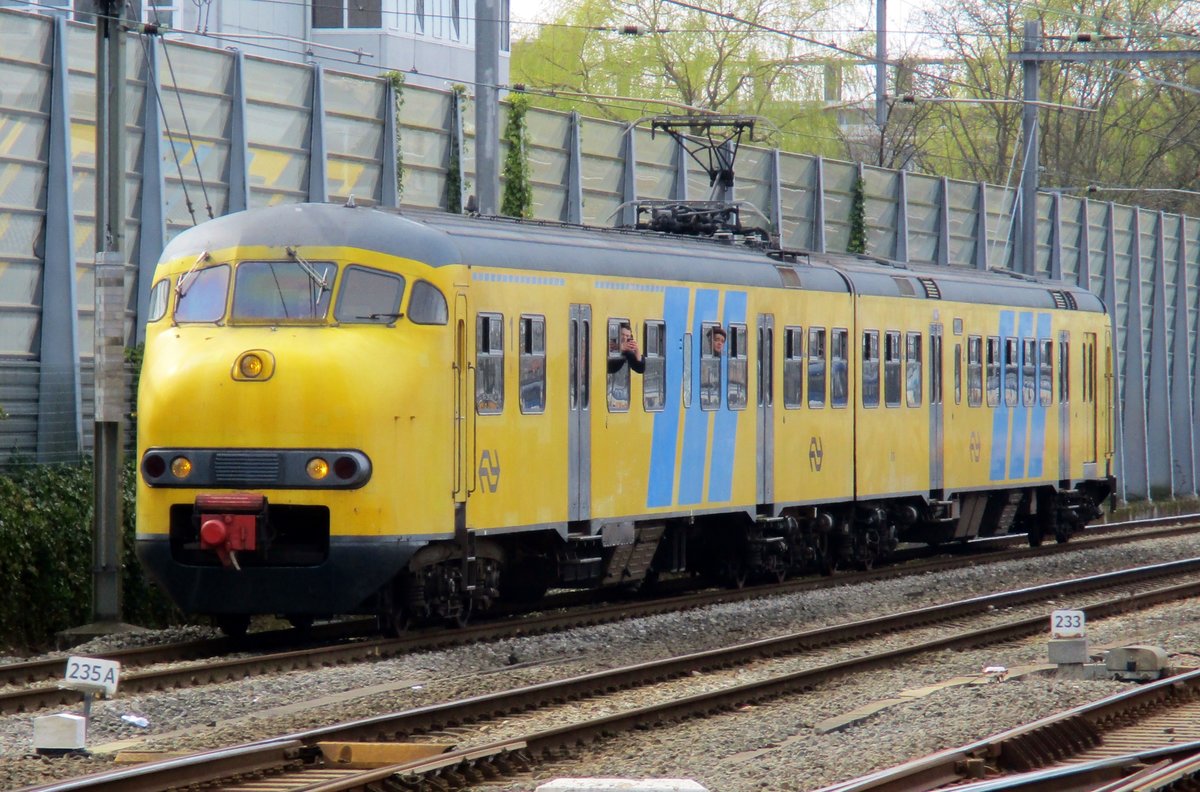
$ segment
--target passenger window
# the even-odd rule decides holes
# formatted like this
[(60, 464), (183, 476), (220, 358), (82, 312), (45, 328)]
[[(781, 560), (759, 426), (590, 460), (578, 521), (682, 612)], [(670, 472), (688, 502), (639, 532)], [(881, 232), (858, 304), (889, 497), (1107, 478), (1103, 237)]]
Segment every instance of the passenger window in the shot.
[(661, 321), (647, 321), (644, 327), (644, 340), (643, 349), (644, 359), (643, 388), (644, 410), (649, 411), (662, 411), (665, 406), (665, 358), (664, 354), (665, 334), (665, 324)]
[(1053, 380), (1052, 375), (1052, 365), (1053, 344), (1050, 339), (1041, 339), (1040, 344), (1040, 354), (1038, 362), (1039, 399), (1042, 406), (1049, 406), (1052, 401)]
[(1022, 402), (1024, 406), (1031, 406), (1036, 402), (1038, 385), (1037, 370), (1037, 345), (1035, 339), (1022, 339)]
[(721, 397), (721, 358), (723, 350), (714, 348), (714, 334), (724, 339), (724, 331), (716, 323), (702, 323), (702, 345), (700, 367), (700, 405), (703, 410), (719, 410)]
[(796, 409), (802, 407), (802, 386), (804, 361), (803, 346), (803, 332), (801, 327), (786, 327), (784, 337), (785, 343), (783, 373), (783, 390), (784, 408), (789, 409)]
[(448, 323), (448, 311), (447, 302), (441, 291), (426, 281), (417, 281), (413, 287), (408, 308), (408, 318), (412, 323), (430, 325), (443, 325)]
[(863, 406), (869, 408), (879, 406), (879, 365), (880, 361), (879, 340), (879, 330), (868, 330), (863, 332), (862, 357), (862, 400)]
[(884, 365), (884, 399), (886, 407), (899, 407), (901, 402), (901, 335), (899, 331), (886, 331), (885, 336)]
[(170, 290), (170, 282), (169, 278), (165, 278), (158, 281), (153, 287), (150, 294), (147, 312), (147, 322), (153, 322), (158, 321), (164, 317), (167, 309)]
[(970, 336), (968, 340), (967, 355), (967, 390), (968, 406), (973, 407), (982, 406), (983, 395), (982, 336)]
[(821, 327), (810, 327), (808, 334), (808, 374), (807, 378), (808, 404), (809, 408), (821, 408), (825, 405), (826, 395), (826, 329)]
[(728, 384), (727, 395), (727, 402), (729, 409), (740, 410), (746, 408), (748, 392), (748, 336), (747, 327), (743, 324), (731, 324), (729, 330)]
[(1018, 339), (1006, 337), (1004, 347), (1004, 400), (1007, 407), (1015, 407), (1018, 403)]
[(954, 349), (954, 368), (953, 372), (954, 386), (954, 401), (956, 405), (961, 404), (962, 386), (962, 348), (961, 343), (956, 343)]
[(227, 264), (212, 267), (188, 273), (180, 277), (177, 286), (177, 295), (174, 322), (216, 322), (222, 319), (225, 313), (230, 273), (230, 268)]
[(608, 346), (607, 363), (607, 398), (609, 412), (628, 412), (630, 404), (631, 366), (622, 350), (623, 337), (632, 338), (632, 327), (627, 319), (609, 319), (607, 327), (607, 342)]
[(522, 316), (520, 320), (519, 389), (520, 411), (525, 414), (539, 414), (544, 412), (545, 406), (546, 361), (545, 344), (545, 320), (543, 316)]
[(840, 408), (847, 406), (848, 402), (848, 370), (849, 366), (848, 355), (848, 330), (844, 328), (834, 328), (831, 334), (831, 342), (830, 359), (831, 363), (830, 380), (830, 403), (833, 408)]
[(482, 415), (499, 414), (503, 411), (504, 395), (504, 350), (503, 341), (504, 331), (502, 314), (480, 313), (477, 317), (476, 401), (477, 413)]
[(989, 407), (999, 406), (1000, 400), (1000, 339), (996, 336), (988, 336), (987, 341), (987, 403)]
[(908, 407), (917, 407), (921, 405), (922, 399), (922, 334), (909, 332), (906, 336), (906, 401)]
[(693, 366), (692, 337), (692, 333), (685, 333), (683, 338), (682, 359), (682, 401), (685, 408), (691, 407), (692, 402), (692, 387), (693, 389), (692, 376)]
[(1060, 363), (1059, 370), (1059, 399), (1060, 403), (1064, 403), (1069, 402), (1070, 389), (1069, 384), (1069, 340), (1061, 340), (1059, 358)]
[(334, 317), (339, 323), (359, 323), (392, 325), (400, 316), (400, 303), (404, 288), (404, 279), (398, 275), (357, 266), (350, 266), (345, 269)]

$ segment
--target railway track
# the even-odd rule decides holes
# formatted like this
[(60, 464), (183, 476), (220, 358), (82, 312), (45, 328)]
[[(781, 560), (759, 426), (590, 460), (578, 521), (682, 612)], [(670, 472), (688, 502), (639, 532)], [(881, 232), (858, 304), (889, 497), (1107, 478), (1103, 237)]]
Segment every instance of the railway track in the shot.
[[(1103, 591), (1106, 598), (1085, 606), (1091, 620), (1200, 594), (1200, 558), (1041, 586), (671, 658), (326, 727), (222, 751), (214, 751), (28, 789), (32, 790), (165, 790), (201, 786), (213, 790), (237, 790), (249, 778), (270, 776), (270, 790), (365, 790), (386, 780), (388, 789), (437, 789), (465, 785), (523, 771), (546, 757), (553, 758), (616, 733), (717, 712), (808, 689), (825, 682), (896, 663), (926, 652), (994, 644), (1045, 632), (1046, 615), (1016, 619), (837, 662), (728, 685), (702, 693), (683, 696), (573, 724), (455, 750), (428, 758), (364, 769), (341, 767), (320, 747), (324, 744), (359, 745), (398, 742), (411, 737), (592, 697), (785, 656), (885, 633), (896, 633), (1052, 599)], [(1164, 579), (1186, 577), (1186, 582), (1163, 586)]]
[[(234, 681), (265, 674), (326, 667), (384, 659), (410, 653), (563, 630), (765, 597), (809, 591), (848, 584), (925, 574), (974, 565), (1185, 535), (1200, 528), (1194, 515), (1106, 525), (1085, 541), (1037, 548), (1002, 546), (997, 539), (985, 554), (944, 556), (842, 576), (800, 579), (736, 590), (706, 590), (652, 600), (635, 600), (599, 606), (587, 605), (576, 592), (542, 603), (548, 612), (483, 622), (458, 629), (424, 629), (399, 639), (360, 638), (369, 629), (368, 622), (358, 621), (319, 625), (307, 637), (319, 645), (271, 651), (279, 647), (295, 646), (296, 632), (288, 630), (253, 634), (243, 643), (224, 638), (133, 649), (94, 655), (122, 662), (121, 696)], [(50, 684), (28, 684), (63, 678), (65, 656), (0, 666), (0, 702), (0, 714), (16, 714), (78, 703), (78, 693)], [(1009, 545), (1024, 541), (1024, 536), (1004, 537)], [(153, 665), (168, 665), (159, 669), (137, 670)], [(239, 657), (221, 656), (236, 651)]]
[(818, 790), (822, 792), (919, 792), (951, 786), (956, 792), (1032, 792), (1045, 789), (1116, 792), (1195, 789), (1200, 781), (1200, 670), (1191, 670), (974, 742)]

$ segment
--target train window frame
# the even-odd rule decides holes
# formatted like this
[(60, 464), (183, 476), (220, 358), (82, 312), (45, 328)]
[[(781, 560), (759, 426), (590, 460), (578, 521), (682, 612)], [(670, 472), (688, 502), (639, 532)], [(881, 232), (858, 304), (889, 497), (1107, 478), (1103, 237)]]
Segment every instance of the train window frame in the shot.
[[(302, 325), (323, 324), (327, 322), (333, 305), (333, 288), (338, 272), (338, 265), (330, 261), (251, 259), (238, 262), (233, 275), (232, 294), (229, 307), (229, 320), (231, 324), (276, 325)], [(296, 311), (304, 297), (308, 298), (311, 315), (302, 315)], [(270, 278), (258, 273), (264, 267), (270, 270)], [(287, 279), (295, 279), (298, 283), (289, 283)]]
[(1020, 349), (1019, 338), (1006, 336), (1002, 348), (1002, 358), (1004, 403), (1006, 407), (1017, 407), (1019, 400), (1019, 383), (1018, 374), (1020, 370), (1019, 355)]
[(786, 410), (802, 409), (804, 370), (806, 362), (804, 352), (804, 332), (802, 326), (790, 325), (784, 327), (783, 372), (783, 405)]
[(836, 327), (831, 329), (830, 337), (829, 356), (830, 363), (828, 379), (829, 383), (829, 402), (832, 409), (843, 409), (849, 406), (849, 333), (848, 328)]
[(1037, 338), (1023, 338), (1021, 345), (1021, 395), (1022, 405), (1026, 407), (1032, 407), (1038, 400), (1037, 390), (1038, 386), (1038, 357)]
[(1000, 406), (1001, 376), (1002, 369), (1001, 360), (1001, 345), (999, 336), (988, 336), (986, 342), (986, 383), (987, 407), (996, 407)]
[(967, 399), (969, 407), (981, 407), (984, 400), (984, 384), (983, 337), (979, 335), (969, 335), (967, 349)]
[(922, 332), (906, 332), (905, 337), (905, 362), (904, 366), (905, 382), (905, 402), (907, 407), (921, 407), (923, 399), (923, 343)]
[[(402, 275), (359, 265), (348, 265), (343, 271), (334, 308), (334, 321), (340, 324), (381, 324), (392, 327), (401, 316), (400, 306), (405, 294), (406, 281)], [(343, 316), (343, 311), (350, 311), (351, 306), (346, 305), (346, 301), (353, 298), (357, 299), (357, 291), (351, 296), (351, 290), (357, 288), (356, 283), (357, 279), (364, 275), (371, 278), (398, 281), (399, 287), (392, 302), (356, 307), (350, 316)], [(373, 297), (379, 294), (378, 289), (369, 287), (363, 290), (364, 294)], [(375, 311), (371, 308), (382, 308), (390, 310)], [(366, 310), (370, 313), (359, 313)]]
[[(436, 286), (426, 280), (418, 280), (413, 283), (409, 297), (407, 318), (411, 323), (423, 325), (445, 325), (449, 322), (448, 304), (444, 293)], [(426, 316), (425, 310), (427, 306), (432, 312)], [(427, 301), (424, 295), (430, 295)]]
[(806, 375), (807, 406), (811, 409), (824, 409), (827, 398), (827, 378), (828, 364), (827, 329), (822, 326), (809, 326), (807, 336)]
[(956, 406), (961, 405), (962, 395), (962, 344), (959, 342), (954, 345), (954, 369), (953, 373), (954, 385), (954, 402)]
[(623, 326), (635, 335), (632, 324), (628, 318), (611, 317), (607, 319), (606, 340), (607, 347), (606, 364), (606, 400), (609, 413), (629, 413), (632, 400), (631, 395), (632, 386), (631, 367), (619, 350), (620, 330)]
[[(176, 286), (176, 298), (172, 321), (177, 324), (184, 323), (220, 323), (225, 317), (228, 305), (232, 268), (227, 262), (193, 271), (181, 276)], [(197, 316), (188, 315), (180, 316), (181, 310), (192, 306), (207, 308), (217, 313), (204, 313)], [(216, 274), (224, 277), (220, 286), (221, 291), (219, 303), (216, 299), (216, 283), (210, 284)], [(186, 302), (189, 297), (208, 297), (211, 299), (190, 303)], [(206, 293), (205, 289), (212, 289), (211, 293)]]
[(883, 365), (883, 399), (885, 407), (890, 408), (900, 407), (902, 402), (902, 367), (903, 353), (901, 343), (901, 332), (897, 330), (886, 330), (884, 334)]
[(642, 380), (643, 386), (643, 409), (647, 412), (660, 412), (665, 410), (666, 392), (665, 322), (661, 320), (647, 320), (643, 326), (643, 343), (642, 347), (644, 368)]
[(1039, 342), (1038, 371), (1038, 397), (1040, 406), (1046, 407), (1051, 405), (1053, 400), (1053, 341), (1049, 338), (1041, 338)]
[[(722, 361), (723, 355), (714, 354), (712, 350), (712, 330), (720, 325), (715, 322), (702, 322), (701, 327), (700, 373), (699, 382), (700, 387), (699, 400), (701, 409), (708, 411), (718, 410), (721, 405), (722, 381)], [(728, 348), (728, 333), (725, 341)]]
[(1059, 403), (1069, 403), (1070, 399), (1070, 381), (1069, 377), (1070, 367), (1070, 356), (1069, 354), (1070, 342), (1069, 338), (1059, 340), (1060, 349), (1059, 354)]
[(147, 308), (147, 323), (153, 323), (165, 318), (169, 304), (170, 284), (170, 278), (162, 278), (154, 284), (150, 292)]
[(726, 404), (730, 410), (745, 410), (748, 402), (748, 332), (747, 325), (743, 323), (731, 323), (728, 328), (727, 341), (728, 362), (727, 369)]
[(880, 359), (880, 331), (870, 329), (862, 331), (861, 369), (861, 381), (862, 403), (864, 409), (873, 409), (878, 408), (880, 401), (880, 376), (881, 372)]
[[(505, 389), (504, 374), (504, 319), (502, 313), (481, 311), (476, 314), (476, 347), (475, 402), (477, 415), (498, 415), (503, 413)], [(494, 390), (486, 391), (484, 385), (490, 378)], [(484, 396), (494, 396), (492, 400), (485, 402)]]
[[(546, 402), (546, 359), (545, 316), (538, 314), (522, 314), (519, 319), (519, 344), (518, 348), (519, 382), (518, 399), (520, 412), (527, 415), (544, 414)], [(527, 399), (527, 395), (539, 397)]]
[(693, 362), (693, 336), (691, 332), (686, 332), (683, 337), (681, 375), (682, 373), (681, 394), (683, 408), (690, 408), (692, 404), (693, 386), (692, 378)]

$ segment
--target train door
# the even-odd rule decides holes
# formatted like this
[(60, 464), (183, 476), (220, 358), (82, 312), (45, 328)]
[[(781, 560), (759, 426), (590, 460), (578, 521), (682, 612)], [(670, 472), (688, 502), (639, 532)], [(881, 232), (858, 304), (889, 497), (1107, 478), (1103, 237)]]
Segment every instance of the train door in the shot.
[(1114, 454), (1113, 433), (1113, 407), (1115, 394), (1113, 365), (1112, 336), (1111, 330), (1106, 329), (1104, 335), (1105, 345), (1103, 349), (1104, 373), (1103, 392), (1101, 396), (1099, 413), (1103, 418), (1103, 428), (1104, 454), (1109, 463), (1107, 474), (1111, 475), (1111, 460)]
[(774, 373), (773, 368), (774, 326), (773, 315), (759, 313), (757, 323), (758, 327), (757, 410), (757, 502), (763, 504), (774, 502), (773, 483), (773, 463), (774, 459), (773, 440), (773, 395)]
[(1059, 364), (1058, 377), (1060, 437), (1059, 448), (1059, 479), (1065, 481), (1070, 479), (1070, 458), (1071, 446), (1070, 439), (1071, 427), (1069, 383), (1069, 368), (1070, 332), (1065, 330), (1059, 332)]
[(1082, 381), (1082, 398), (1084, 413), (1083, 419), (1084, 433), (1084, 464), (1094, 464), (1096, 460), (1097, 418), (1096, 375), (1096, 333), (1084, 333), (1082, 351), (1083, 364), (1081, 373)]
[(590, 451), (591, 339), (591, 305), (571, 304), (570, 309), (568, 344), (568, 369), (569, 373), (568, 394), (568, 521), (590, 519), (591, 455)]
[(455, 329), (454, 370), (453, 378), (454, 394), (454, 500), (456, 504), (465, 504), (469, 494), (474, 488), (473, 441), (474, 411), (472, 399), (473, 388), (471, 382), (474, 369), (470, 361), (468, 332), (470, 325), (466, 293), (459, 292), (455, 297), (454, 325)]
[(943, 326), (939, 323), (932, 323), (929, 328), (930, 342), (930, 393), (929, 397), (930, 413), (930, 490), (941, 490), (944, 486), (944, 423), (943, 400)]

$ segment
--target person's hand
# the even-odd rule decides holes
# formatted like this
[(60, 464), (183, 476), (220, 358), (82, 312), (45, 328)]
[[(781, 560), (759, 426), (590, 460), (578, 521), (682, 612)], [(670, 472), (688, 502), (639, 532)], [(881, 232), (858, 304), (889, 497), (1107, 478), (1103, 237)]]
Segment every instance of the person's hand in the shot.
[(627, 351), (632, 353), (636, 356), (640, 357), (639, 348), (636, 340), (632, 338), (628, 338), (623, 341), (622, 346), (622, 351)]

